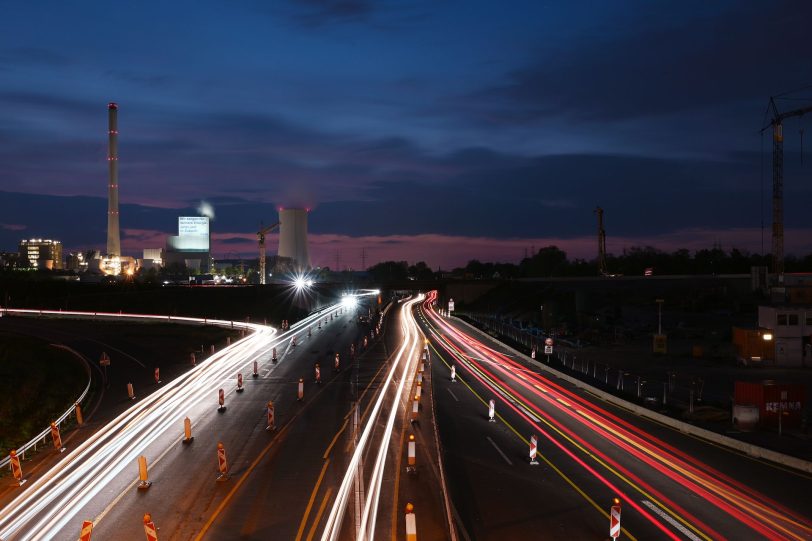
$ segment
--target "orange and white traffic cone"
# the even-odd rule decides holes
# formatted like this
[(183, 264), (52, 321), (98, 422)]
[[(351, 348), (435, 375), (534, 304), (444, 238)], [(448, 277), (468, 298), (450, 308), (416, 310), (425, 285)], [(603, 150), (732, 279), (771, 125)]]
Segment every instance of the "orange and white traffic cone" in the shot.
[(615, 541), (620, 536), (621, 530), (621, 507), (619, 498), (615, 497), (613, 500), (613, 504), (610, 509), (610, 529), (609, 533), (611, 538)]
[(157, 366), (154, 370), (154, 378), (156, 383), (159, 384), (161, 383), (160, 376), (160, 370)]
[(237, 387), (236, 392), (241, 393), (244, 391), (243, 382), (243, 377), (241, 373), (237, 373)]
[(192, 366), (196, 366), (196, 357), (194, 352), (191, 352), (190, 355), (190, 361)]
[(451, 368), (451, 382), (456, 382), (456, 370), (455, 365), (452, 365)]
[(416, 522), (414, 511), (414, 507), (411, 503), (407, 503), (406, 507), (405, 518), (406, 541), (417, 541)]
[(275, 347), (272, 350), (272, 359), (271, 359), (273, 363), (276, 363), (278, 359), (277, 358), (277, 351)]
[(408, 443), (407, 448), (407, 471), (412, 473), (416, 472), (416, 444), (414, 435), (410, 434)]
[(258, 361), (254, 360), (256, 361), (253, 361), (253, 369), (252, 376), (253, 378), (257, 378), (259, 374), (258, 373)]
[(266, 430), (270, 431), (275, 430), (275, 410), (274, 405), (272, 401), (268, 401), (267, 406), (267, 425)]
[(147, 541), (158, 541), (157, 529), (149, 513), (145, 513), (143, 519), (144, 529), (146, 536)]
[(228, 472), (228, 466), (226, 457), (226, 453), (224, 447), (222, 443), (218, 443), (217, 446), (218, 464), (218, 468), (219, 474), (216, 481), (224, 481), (229, 479)]
[(224, 394), (224, 390), (223, 389), (219, 389), (218, 394), (218, 404), (219, 402), (218, 412), (222, 413), (226, 410)]
[(318, 363), (315, 366), (315, 381), (317, 384), (321, 384), (321, 382), (320, 367)]
[(335, 353), (334, 364), (334, 370), (337, 371), (335, 372), (340, 371), (340, 360), (339, 353)]
[(79, 541), (91, 541), (91, 537), (93, 526), (93, 521), (84, 520), (82, 526), (81, 532), (80, 534)]
[(296, 347), (296, 338), (295, 336), (291, 338), (290, 346), (292, 347)]
[(12, 470), (13, 476), (17, 481), (17, 486), (22, 486), (26, 481), (23, 477), (20, 461), (19, 457), (17, 455), (16, 450), (10, 450), (10, 462)]
[(303, 400), (304, 392), (304, 382), (303, 378), (300, 378), (298, 384), (298, 396), (297, 400), (301, 401)]
[(489, 422), (495, 422), (495, 402), (492, 398), (489, 402), (488, 411)]
[(52, 437), (54, 448), (61, 453), (65, 451), (65, 448), (63, 447), (59, 427), (54, 423), (56, 422), (51, 422), (50, 426), (50, 430)]
[(132, 383), (128, 383), (127, 386), (128, 397), (132, 400), (136, 399), (135, 398), (134, 389)]

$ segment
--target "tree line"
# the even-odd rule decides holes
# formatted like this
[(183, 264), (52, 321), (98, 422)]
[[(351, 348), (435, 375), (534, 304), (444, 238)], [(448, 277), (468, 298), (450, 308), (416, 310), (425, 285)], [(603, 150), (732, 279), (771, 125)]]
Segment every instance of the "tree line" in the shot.
[[(555, 277), (577, 277), (596, 276), (600, 274), (597, 260), (570, 259), (564, 251), (553, 245), (542, 248), (517, 264), (484, 262), (475, 259), (468, 262), (466, 266), (447, 270), (433, 270), (422, 261), (410, 266), (407, 261), (387, 261), (379, 263), (366, 270), (377, 280), (429, 280), (442, 277), (451, 277), (481, 279), (501, 278), (505, 279)], [(745, 274), (750, 273), (752, 267), (770, 267), (771, 255), (754, 254), (743, 250), (733, 249), (726, 251), (719, 248), (705, 249), (693, 252), (683, 248), (669, 253), (646, 245), (628, 249), (619, 255), (606, 254), (606, 273), (612, 275), (644, 275), (647, 271), (655, 275), (690, 275)], [(812, 253), (802, 257), (790, 256), (785, 257), (785, 272), (812, 272)]]

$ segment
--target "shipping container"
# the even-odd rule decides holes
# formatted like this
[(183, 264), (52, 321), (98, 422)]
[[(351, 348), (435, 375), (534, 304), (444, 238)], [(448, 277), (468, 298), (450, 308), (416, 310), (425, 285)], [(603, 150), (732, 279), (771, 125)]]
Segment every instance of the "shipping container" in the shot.
[(768, 380), (760, 382), (745, 382), (739, 381), (735, 382), (734, 404), (739, 405), (748, 405), (757, 406), (759, 410), (759, 426), (770, 428), (778, 428), (779, 411), (781, 415), (783, 428), (793, 428), (801, 426), (805, 405), (805, 386), (801, 384), (781, 384)]

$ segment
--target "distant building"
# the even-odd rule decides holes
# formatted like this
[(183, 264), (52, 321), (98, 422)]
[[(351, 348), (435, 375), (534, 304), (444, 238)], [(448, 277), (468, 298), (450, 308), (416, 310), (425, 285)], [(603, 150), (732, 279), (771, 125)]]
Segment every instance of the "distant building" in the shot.
[(305, 272), (312, 268), (309, 252), (308, 241), (308, 209), (290, 209), (280, 208), (279, 213), (280, 226), (278, 256), (293, 260), (296, 272)]
[(778, 305), (774, 306), (758, 306), (758, 319), (759, 327), (769, 334), (771, 344), (774, 348), (770, 355), (777, 366), (791, 366), (800, 367), (812, 366), (812, 305)]
[(19, 268), (23, 266), (27, 267), (28, 263), (27, 259), (23, 259), (18, 252), (0, 252), (0, 268), (8, 269), (12, 269)]
[(178, 217), (178, 235), (168, 237), (166, 247), (163, 254), (163, 263), (166, 268), (179, 265), (198, 272), (208, 272), (211, 268), (209, 217)]
[(20, 241), (19, 248), (20, 258), (28, 261), (28, 265), (32, 268), (58, 270), (63, 268), (62, 253), (62, 245), (60, 241), (47, 239), (29, 239)]

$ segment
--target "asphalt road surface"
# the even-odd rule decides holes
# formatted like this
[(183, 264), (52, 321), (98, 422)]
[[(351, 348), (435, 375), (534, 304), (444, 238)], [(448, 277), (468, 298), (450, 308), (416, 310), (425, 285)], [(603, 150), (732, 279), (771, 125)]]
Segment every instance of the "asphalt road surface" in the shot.
[[(812, 509), (809, 497), (812, 481), (809, 476), (724, 449), (613, 407), (551, 375), (541, 365), (519, 357), (493, 339), (452, 318), (441, 318), (430, 306), (432, 297), (419, 310), (420, 323), (432, 343), (435, 402), (450, 494), (461, 524), (461, 537), (471, 539), (605, 539), (609, 537), (609, 511), (615, 497), (620, 500), (622, 539), (812, 539)], [(538, 438), (538, 465), (530, 465), (530, 436)], [(489, 421), (488, 401), (495, 400), (494, 422)], [(457, 382), (450, 381), (450, 366), (455, 365)]]

